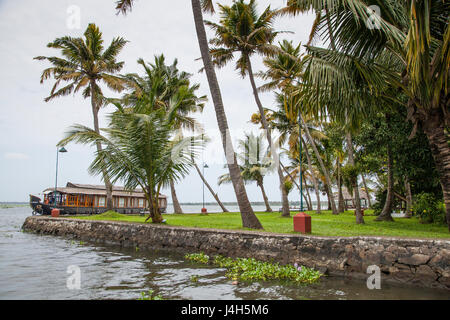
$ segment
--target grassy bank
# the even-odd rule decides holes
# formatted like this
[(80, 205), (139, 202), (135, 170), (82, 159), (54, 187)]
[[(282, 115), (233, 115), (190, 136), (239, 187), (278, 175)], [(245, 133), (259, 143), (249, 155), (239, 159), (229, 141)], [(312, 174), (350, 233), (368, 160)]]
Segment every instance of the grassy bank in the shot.
[[(313, 212), (308, 212), (312, 217), (312, 235), (325, 236), (360, 236), (364, 235), (373, 236), (390, 236), (414, 238), (450, 238), (450, 233), (445, 225), (426, 224), (422, 224), (415, 218), (395, 218), (395, 222), (374, 222), (375, 216), (365, 215), (365, 225), (356, 225), (353, 212), (348, 212), (338, 215), (332, 215), (330, 211), (326, 211), (321, 214), (317, 214)], [(192, 227), (242, 230), (240, 213), (211, 213), (207, 215), (193, 214), (176, 214), (163, 215), (168, 225)], [(293, 225), (292, 218), (282, 218), (278, 212), (272, 213), (256, 213), (266, 232), (283, 233), (293, 233)], [(109, 211), (99, 215), (76, 217), (77, 219), (122, 221), (139, 223), (143, 223), (146, 217), (137, 215), (124, 215)]]

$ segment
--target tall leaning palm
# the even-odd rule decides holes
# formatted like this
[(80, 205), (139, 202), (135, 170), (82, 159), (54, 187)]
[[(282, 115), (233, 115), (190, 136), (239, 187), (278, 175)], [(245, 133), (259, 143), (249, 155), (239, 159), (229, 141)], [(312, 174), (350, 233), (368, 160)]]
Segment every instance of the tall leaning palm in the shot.
[[(258, 54), (265, 56), (269, 56), (273, 55), (279, 51), (277, 47), (271, 44), (279, 33), (271, 27), (278, 12), (267, 7), (261, 15), (257, 15), (256, 0), (251, 0), (247, 4), (243, 0), (239, 0), (234, 2), (232, 6), (219, 5), (221, 17), (219, 23), (215, 23), (207, 21), (204, 22), (215, 31), (215, 37), (209, 41), (214, 47), (210, 51), (216, 66), (222, 67), (235, 58), (235, 53), (240, 54), (236, 61), (236, 70), (240, 71), (241, 77), (249, 76), (256, 104), (261, 115), (264, 115), (264, 109), (259, 97), (258, 90), (255, 81), (251, 61), (251, 56)], [(280, 164), (278, 164), (277, 173), (278, 171), (280, 189), (282, 197), (282, 216), (290, 217), (288, 196), (284, 184), (284, 175)], [(273, 141), (269, 125), (265, 117), (261, 117), (261, 122), (266, 134), (271, 153), (274, 158), (278, 158), (278, 154)]]
[[(103, 44), (102, 34), (99, 29), (95, 24), (89, 24), (84, 34), (84, 38), (75, 38), (67, 36), (56, 39), (48, 44), (47, 47), (60, 50), (63, 57), (50, 56), (52, 57), (40, 56), (33, 58), (39, 60), (46, 60), (50, 62), (52, 66), (44, 70), (41, 77), (41, 83), (50, 78), (53, 77), (56, 81), (49, 95), (45, 100), (47, 102), (53, 99), (75, 93), (82, 89), (82, 94), (84, 98), (90, 98), (94, 124), (94, 131), (98, 134), (100, 133), (98, 117), (99, 110), (104, 104), (104, 99), (102, 90), (100, 86), (100, 82), (106, 84), (108, 88), (119, 92), (124, 89), (124, 82), (121, 77), (114, 75), (122, 69), (124, 62), (116, 62), (117, 56), (125, 45), (127, 41), (120, 37), (114, 38), (108, 48), (104, 49)], [(107, 208), (111, 210), (113, 206), (112, 197), (112, 185), (109, 177), (107, 173), (103, 171), (103, 177), (107, 193)], [(95, 144), (99, 153), (102, 149), (102, 145), (100, 141)], [(62, 83), (68, 83), (63, 86), (61, 88)]]
[[(232, 181), (233, 186), (240, 211), (243, 227), (254, 229), (263, 229), (262, 225), (254, 213), (245, 188), (236, 159), (236, 157), (229, 130), (227, 118), (224, 109), (220, 88), (209, 51), (209, 46), (203, 19), (203, 11), (214, 13), (214, 7), (211, 0), (191, 0), (195, 26), (200, 50), (205, 71), (210, 89), (210, 91), (214, 106), (218, 125), (221, 136), (223, 149), (227, 159), (228, 167)], [(116, 2), (116, 10), (125, 14), (132, 9), (133, 0), (120, 0)]]

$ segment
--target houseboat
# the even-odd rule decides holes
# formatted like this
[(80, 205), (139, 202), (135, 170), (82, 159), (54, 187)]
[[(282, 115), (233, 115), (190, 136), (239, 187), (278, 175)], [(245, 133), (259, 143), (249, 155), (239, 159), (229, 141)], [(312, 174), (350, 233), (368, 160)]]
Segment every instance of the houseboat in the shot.
[[(43, 202), (40, 197), (30, 195), (30, 205), (33, 210), (33, 214), (37, 214), (50, 215), (52, 209), (56, 208), (60, 210), (60, 214), (97, 214), (107, 211), (106, 204), (106, 189), (104, 185), (97, 185), (77, 184), (68, 182), (65, 187), (52, 188), (48, 188), (43, 191)], [(129, 214), (137, 214), (142, 213), (147, 210), (148, 206), (144, 192), (140, 189), (136, 189), (131, 192), (121, 187), (113, 186), (112, 196), (113, 198), (113, 210), (120, 213)], [(167, 203), (167, 197), (161, 193), (159, 196), (159, 207), (162, 213), (166, 213)]]

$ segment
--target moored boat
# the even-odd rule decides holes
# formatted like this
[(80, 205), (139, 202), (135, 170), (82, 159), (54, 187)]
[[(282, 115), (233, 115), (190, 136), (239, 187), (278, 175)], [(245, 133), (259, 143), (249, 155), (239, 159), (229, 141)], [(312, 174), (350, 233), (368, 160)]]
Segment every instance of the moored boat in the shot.
[[(33, 210), (33, 214), (37, 214), (50, 215), (52, 209), (56, 208), (60, 210), (60, 214), (97, 214), (107, 211), (106, 204), (106, 189), (104, 185), (75, 184), (68, 181), (66, 187), (48, 188), (43, 191), (43, 201), (38, 196), (30, 195), (30, 205)], [(140, 189), (136, 189), (132, 191), (126, 190), (123, 187), (113, 186), (112, 196), (113, 198), (113, 210), (120, 213), (129, 214), (136, 214), (144, 212), (148, 206), (144, 192)], [(159, 196), (159, 207), (162, 213), (165, 213), (167, 208), (167, 197), (161, 193)]]

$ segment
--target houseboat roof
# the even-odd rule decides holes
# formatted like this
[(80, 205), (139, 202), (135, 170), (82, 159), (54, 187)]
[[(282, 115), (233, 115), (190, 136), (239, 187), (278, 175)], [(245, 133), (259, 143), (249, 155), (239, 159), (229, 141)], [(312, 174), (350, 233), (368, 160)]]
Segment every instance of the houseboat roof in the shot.
[[(106, 195), (106, 189), (105, 185), (100, 185), (78, 184), (68, 182), (66, 187), (59, 187), (56, 189), (58, 192), (70, 194), (76, 194), (99, 195)], [(144, 193), (140, 187), (132, 191), (127, 191), (124, 187), (118, 186), (113, 186), (112, 196), (145, 197)], [(49, 193), (53, 192), (56, 188), (48, 188), (43, 191), (45, 193)], [(160, 193), (159, 198), (167, 198), (165, 195), (161, 194)]]

